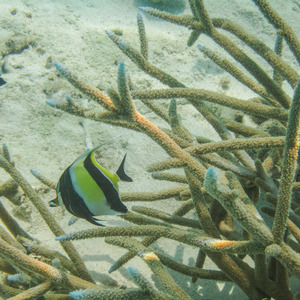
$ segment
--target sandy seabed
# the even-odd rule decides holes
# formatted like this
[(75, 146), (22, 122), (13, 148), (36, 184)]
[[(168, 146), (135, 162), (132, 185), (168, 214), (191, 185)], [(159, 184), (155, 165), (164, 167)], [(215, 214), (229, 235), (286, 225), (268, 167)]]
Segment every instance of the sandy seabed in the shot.
[[(59, 77), (51, 62), (58, 61), (83, 80), (103, 91), (111, 86), (116, 88), (118, 62), (123, 59), (135, 89), (163, 87), (160, 83), (140, 71), (112, 42), (105, 33), (106, 29), (123, 31), (122, 39), (138, 48), (136, 17), (138, 10), (131, 1), (107, 0), (48, 0), (44, 1), (24, 0), (0, 0), (0, 54), (6, 58), (5, 68), (7, 72), (2, 76), (8, 83), (0, 88), (0, 142), (8, 145), (17, 167), (31, 184), (37, 189), (45, 203), (55, 197), (55, 192), (42, 188), (40, 183), (29, 172), (32, 167), (56, 182), (64, 169), (85, 151), (85, 133), (82, 126), (82, 119), (54, 109), (44, 104), (47, 99), (63, 100), (66, 94), (70, 94), (73, 99), (89, 107), (95, 106), (64, 79)], [(187, 29), (144, 16), (149, 44), (149, 61), (190, 87), (201, 88), (221, 92), (244, 100), (254, 95), (199, 52), (196, 45), (190, 48), (185, 45), (189, 34)], [(116, 170), (123, 157), (127, 153), (126, 170), (135, 182), (119, 184), (121, 192), (156, 191), (177, 185), (153, 180), (145, 168), (150, 164), (167, 158), (167, 154), (149, 138), (139, 133), (88, 120), (84, 120), (84, 127), (94, 146), (119, 136), (98, 152), (98, 160), (109, 170)], [(260, 38), (272, 48), (275, 40), (275, 31), (264, 19), (254, 4), (247, 0), (212, 0), (205, 2), (212, 16), (229, 18)], [(95, 280), (102, 280), (110, 267), (125, 251), (106, 244), (101, 238), (74, 242)], [(234, 284), (199, 280), (193, 285), (189, 277), (170, 271), (180, 286), (194, 299), (248, 299)], [(23, 227), (46, 247), (62, 251), (58, 243), (35, 209), (31, 204), (26, 204), (31, 212), (28, 221), (19, 220)], [(195, 135), (200, 135), (217, 140), (218, 136), (207, 122), (187, 102), (182, 101), (178, 104), (183, 124)], [(272, 0), (271, 4), (292, 27), (296, 33), (300, 31), (300, 7), (298, 1)], [(194, 248), (163, 239), (155, 245), (186, 264), (193, 265), (198, 251)], [(133, 266), (156, 283), (147, 266), (136, 257), (124, 267), (110, 275), (120, 285), (133, 286), (126, 267)], [(52, 212), (66, 232), (75, 231), (95, 227), (84, 220), (80, 220), (70, 228), (67, 224), (70, 215), (59, 208), (53, 208)], [(173, 199), (147, 204), (170, 213), (180, 204)], [(137, 108), (147, 118), (161, 127), (167, 126), (145, 106), (136, 101)], [(117, 217), (103, 217), (106, 226), (119, 226), (128, 224)], [(214, 48), (214, 44), (204, 36), (199, 39), (199, 43)], [(289, 51), (285, 49), (283, 56), (299, 69)], [(5, 181), (9, 177), (0, 169), (0, 180)], [(228, 84), (228, 90), (222, 90), (222, 84), (225, 80)], [(213, 264), (207, 261), (204, 268), (214, 268)], [(127, 203), (129, 208), (140, 203)], [(12, 209), (10, 204), (1, 199), (8, 208)], [(9, 53), (12, 46), (16, 53)], [(232, 113), (222, 110), (231, 117)], [(169, 101), (165, 100), (166, 108)]]

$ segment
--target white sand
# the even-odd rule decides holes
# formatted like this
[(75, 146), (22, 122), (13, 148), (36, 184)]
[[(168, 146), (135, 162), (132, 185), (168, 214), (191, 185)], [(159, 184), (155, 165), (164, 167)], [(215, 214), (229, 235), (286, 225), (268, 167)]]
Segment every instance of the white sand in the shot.
[[(44, 104), (47, 98), (63, 100), (66, 92), (85, 105), (93, 105), (64, 79), (58, 78), (54, 67), (46, 68), (48, 59), (60, 62), (85, 81), (105, 91), (109, 86), (116, 87), (117, 67), (119, 61), (123, 59), (136, 89), (162, 87), (162, 85), (138, 69), (110, 40), (105, 34), (104, 29), (122, 29), (123, 39), (138, 48), (136, 20), (137, 8), (132, 5), (132, 1), (115, 0), (111, 1), (48, 0), (44, 1), (24, 0), (0, 0), (0, 53), (6, 50), (6, 41), (12, 40), (22, 45), (31, 40), (31, 45), (20, 53), (8, 55), (7, 60), (9, 73), (2, 75), (8, 84), (0, 88), (0, 143), (7, 143), (18, 168), (35, 188), (41, 185), (29, 172), (31, 167), (56, 182), (64, 169), (85, 151), (85, 136), (79, 118), (54, 109)], [(253, 94), (202, 55), (195, 46), (187, 49), (186, 44), (189, 33), (187, 29), (146, 17), (145, 20), (150, 49), (149, 60), (160, 68), (168, 72), (188, 86), (208, 89), (221, 92), (220, 79), (230, 79), (229, 90), (222, 92), (247, 100)], [(120, 137), (99, 152), (99, 161), (110, 170), (116, 170), (124, 154), (128, 154), (126, 168), (129, 175), (134, 179), (134, 183), (121, 183), (121, 192), (156, 191), (167, 187), (176, 185), (153, 180), (145, 168), (150, 164), (168, 157), (159, 147), (146, 136), (124, 129), (91, 121), (85, 121), (86, 128), (94, 146), (121, 134)], [(265, 20), (251, 1), (239, 0), (228, 1), (227, 0), (205, 1), (212, 16), (228, 18), (243, 25), (245, 29), (254, 33), (273, 49), (275, 39), (275, 31)], [(102, 238), (75, 242), (76, 246), (96, 281), (101, 274), (105, 274), (115, 260), (126, 251), (105, 244)], [(195, 299), (246, 299), (245, 295), (231, 283), (217, 284), (211, 281), (198, 281), (192, 285), (190, 278), (170, 271), (175, 280)], [(204, 119), (188, 104), (182, 104), (179, 109), (184, 124), (193, 134), (218, 139), (217, 135)], [(29, 204), (32, 210), (31, 220), (27, 222), (19, 220), (23, 227), (46, 246), (55, 249), (61, 249), (54, 237), (34, 208)], [(165, 240), (158, 241), (158, 247), (185, 263), (193, 265), (198, 250)], [(277, 10), (290, 24), (296, 33), (300, 31), (298, 1), (272, 0), (272, 4)], [(66, 226), (70, 215), (59, 208), (50, 210), (67, 232), (95, 227), (82, 219), (71, 227)], [(153, 207), (171, 213), (179, 204), (174, 199), (149, 204)], [(110, 275), (121, 284), (132, 286), (132, 282), (128, 281), (128, 271), (124, 268)], [(150, 279), (151, 273), (148, 267), (137, 257), (126, 265), (135, 267)], [(156, 124), (166, 127), (149, 109), (137, 102), (138, 110)], [(107, 226), (121, 225), (126, 223), (115, 217), (104, 218)], [(55, 196), (54, 191), (40, 190), (40, 194), (45, 203)], [(199, 39), (199, 43), (211, 47), (216, 46), (204, 36)], [(286, 45), (284, 55), (296, 68), (296, 64)], [(9, 177), (0, 169), (0, 179), (3, 181)], [(206, 268), (212, 267), (211, 263), (207, 263)], [(10, 209), (10, 204), (3, 200)]]

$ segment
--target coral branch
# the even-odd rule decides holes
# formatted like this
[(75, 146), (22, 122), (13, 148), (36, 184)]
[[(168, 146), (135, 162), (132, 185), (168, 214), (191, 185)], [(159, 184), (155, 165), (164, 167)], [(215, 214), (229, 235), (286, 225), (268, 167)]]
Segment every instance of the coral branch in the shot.
[(267, 245), (273, 243), (273, 236), (268, 227), (264, 223), (258, 212), (256, 210), (254, 206), (250, 206), (250, 208), (244, 205), (238, 194), (235, 190), (231, 191), (228, 187), (221, 184), (218, 180), (218, 176), (214, 168), (210, 167), (207, 171), (204, 184), (205, 188), (210, 195), (220, 202), (225, 209), (237, 220), (239, 221), (241, 226), (257, 239), (259, 241)]
[(162, 286), (166, 292), (176, 299), (188, 300), (191, 299), (175, 282), (173, 278), (171, 276), (163, 267), (159, 259), (153, 252), (144, 253), (146, 252), (144, 252), (140, 254), (140, 255), (150, 268)]
[(299, 64), (300, 64), (300, 42), (297, 38), (296, 34), (294, 33), (292, 29), (277, 13), (269, 4), (266, 0), (253, 0), (256, 5), (258, 6), (261, 11), (271, 24), (273, 24), (277, 29), (281, 31), (291, 50), (295, 56)]
[(173, 224), (194, 228), (201, 229), (201, 227), (198, 221), (196, 220), (192, 220), (188, 218), (184, 218), (164, 213), (158, 210), (156, 210), (149, 208), (137, 206), (133, 206), (132, 209), (135, 212), (164, 221)]
[(263, 137), (261, 138), (253, 138), (241, 139), (237, 138), (233, 140), (231, 140), (216, 142), (208, 143), (191, 147), (184, 149), (188, 152), (193, 156), (195, 156), (207, 153), (216, 152), (224, 150), (252, 149), (258, 149), (260, 148), (265, 149), (284, 148), (285, 137)]
[(134, 193), (121, 193), (122, 201), (126, 202), (133, 201), (154, 201), (172, 198), (174, 197), (178, 197), (180, 194), (185, 188), (183, 187), (176, 187), (178, 188), (174, 188), (160, 191), (156, 192)]
[(288, 116), (287, 111), (283, 109), (272, 107), (262, 104), (242, 100), (222, 94), (202, 89), (178, 88), (174, 89), (163, 89), (159, 90), (151, 89), (153, 90), (133, 91), (132, 94), (133, 98), (144, 99), (160, 99), (165, 98), (165, 99), (186, 97), (198, 101), (203, 100), (215, 103), (235, 109), (244, 111), (248, 114), (250, 114), (267, 118), (274, 118), (279, 120), (286, 121)]
[(299, 134), (300, 108), (300, 79), (294, 93), (294, 96), (291, 108), (289, 112), (289, 119), (287, 129), (287, 134), (285, 140), (285, 144), (281, 179), (280, 184), (273, 227), (272, 230), (274, 237), (277, 242), (280, 242), (283, 238), (286, 227), (290, 207), (291, 203), (291, 194), (298, 153), (299, 141), (298, 142)]
[[(115, 290), (107, 289), (97, 290), (91, 289), (72, 291), (74, 292), (69, 293), (69, 296), (73, 299), (79, 300), (82, 299), (82, 300), (87, 299), (93, 300), (102, 299), (119, 300), (136, 299), (142, 299), (149, 300), (153, 299), (153, 295), (149, 295), (149, 291), (144, 291), (140, 289), (134, 288), (124, 290), (120, 289), (113, 289)], [(167, 299), (171, 300), (166, 294)], [(156, 298), (162, 300), (165, 298)]]
[[(207, 56), (212, 60), (220, 67), (222, 68), (242, 83), (248, 87), (263, 98), (270, 99), (270, 96), (264, 88), (245, 74), (240, 70), (232, 63), (228, 60), (224, 58), (222, 58), (213, 51), (199, 44), (198, 46), (199, 50)], [(272, 104), (276, 103), (277, 102), (273, 101)]]
[(15, 237), (19, 235), (27, 238), (32, 239), (32, 238), (18, 223), (9, 213), (4, 206), (0, 200), (0, 218), (5, 225), (12, 234)]
[(50, 280), (46, 281), (41, 284), (27, 290), (21, 293), (16, 296), (9, 298), (12, 300), (20, 300), (33, 299), (33, 298), (42, 296), (49, 290), (50, 290), (52, 284)]
[(139, 11), (137, 15), (137, 20), (139, 35), (140, 41), (141, 53), (146, 60), (148, 60), (148, 43), (147, 41), (145, 27), (142, 15)]
[(102, 288), (90, 282), (68, 274), (62, 272), (51, 266), (37, 260), (25, 254), (1, 240), (0, 241), (0, 250), (1, 256), (8, 260), (13, 266), (32, 277), (37, 279), (44, 280), (51, 280), (52, 283), (61, 285), (65, 285), (65, 287), (78, 288)]
[(180, 241), (180, 242), (195, 246), (199, 246), (206, 238), (199, 235), (191, 232), (188, 236), (184, 233), (187, 231), (161, 226), (144, 225), (146, 226), (135, 226), (121, 227), (101, 228), (91, 229), (72, 233), (63, 235), (56, 238), (56, 240), (60, 241), (75, 240), (93, 238), (99, 237), (122, 236), (148, 236), (159, 237), (164, 236), (164, 237)]
[(117, 111), (113, 104), (110, 98), (108, 97), (103, 93), (97, 89), (81, 81), (74, 76), (69, 70), (65, 69), (62, 65), (57, 62), (54, 63), (54, 64), (56, 68), (63, 77), (64, 77), (73, 85), (78, 89), (96, 101), (108, 110), (113, 112)]

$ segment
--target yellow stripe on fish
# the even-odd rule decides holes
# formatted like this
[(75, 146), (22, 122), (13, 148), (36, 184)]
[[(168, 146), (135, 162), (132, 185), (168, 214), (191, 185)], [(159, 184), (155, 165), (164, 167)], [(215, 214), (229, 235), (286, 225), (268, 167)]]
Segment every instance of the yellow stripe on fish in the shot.
[(103, 226), (95, 216), (106, 215), (118, 215), (127, 213), (127, 208), (120, 199), (118, 188), (118, 181), (121, 180), (130, 182), (133, 180), (124, 172), (125, 155), (116, 174), (113, 174), (106, 169), (97, 162), (94, 156), (94, 152), (104, 144), (101, 144), (82, 155), (78, 158), (64, 171), (59, 180), (57, 187), (57, 199), (53, 200), (49, 202), (50, 206), (55, 206), (58, 204), (64, 206), (70, 213), (79, 218), (83, 218), (95, 225)]

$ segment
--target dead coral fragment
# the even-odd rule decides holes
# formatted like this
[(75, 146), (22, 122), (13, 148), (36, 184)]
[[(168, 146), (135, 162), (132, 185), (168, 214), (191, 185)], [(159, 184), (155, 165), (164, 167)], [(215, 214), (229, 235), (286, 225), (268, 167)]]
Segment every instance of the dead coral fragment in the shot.
[(4, 57), (11, 54), (18, 54), (27, 49), (31, 46), (34, 46), (36, 43), (34, 37), (28, 34), (22, 34), (18, 33), (16, 34), (15, 34), (11, 37), (1, 46), (0, 57)]

